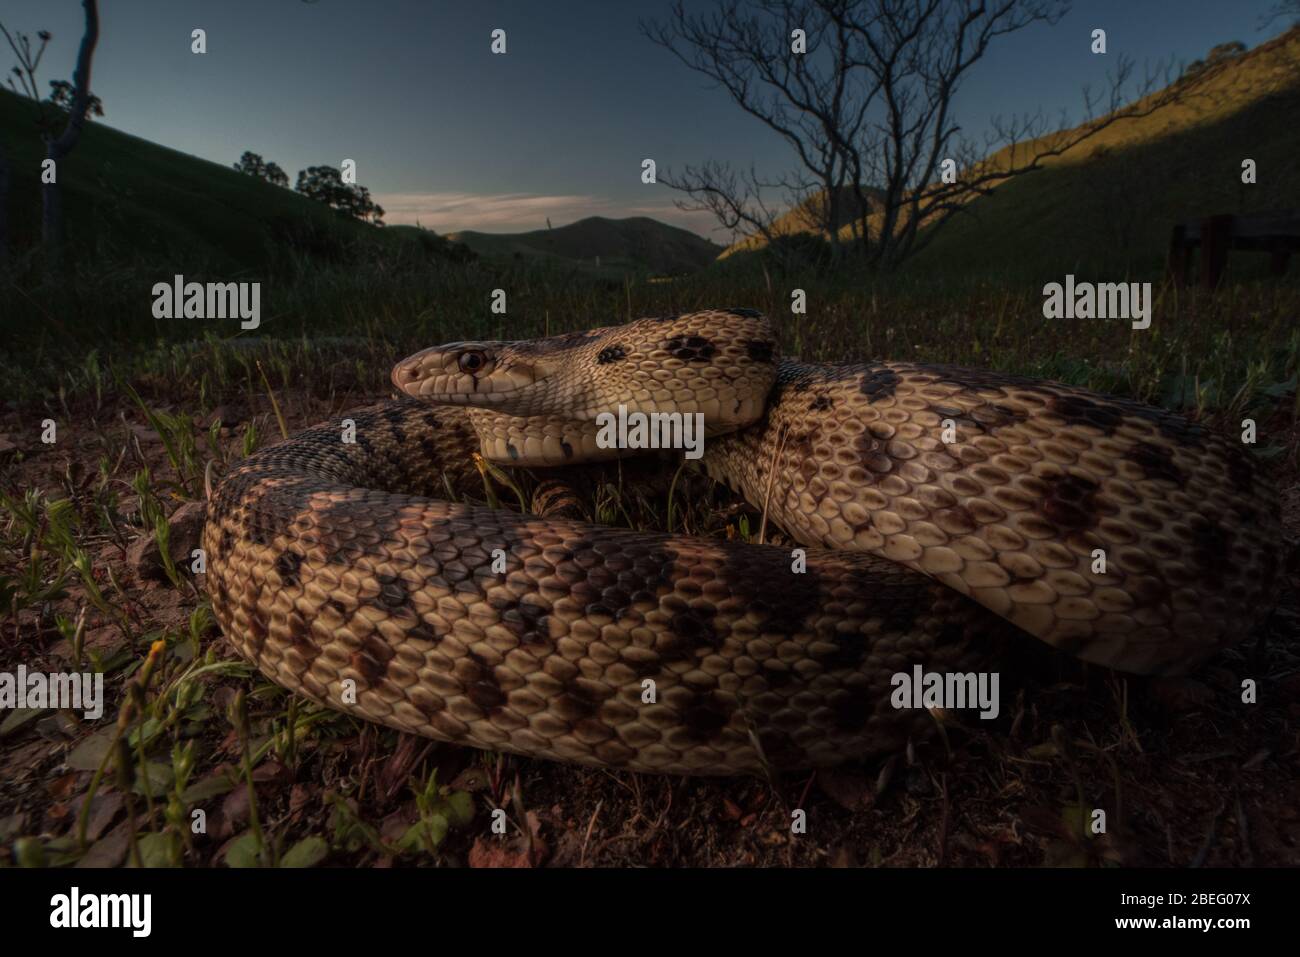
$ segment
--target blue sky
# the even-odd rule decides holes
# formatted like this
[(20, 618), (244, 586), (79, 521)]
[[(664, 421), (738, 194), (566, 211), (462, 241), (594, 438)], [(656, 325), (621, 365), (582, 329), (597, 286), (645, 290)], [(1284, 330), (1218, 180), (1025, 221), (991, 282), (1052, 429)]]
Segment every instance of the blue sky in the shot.
[[(668, 4), (659, 0), (531, 0), (524, 2), (409, 0), (101, 0), (101, 35), (91, 87), (104, 100), (107, 125), (227, 165), (248, 148), (281, 165), (293, 181), (299, 168), (356, 159), (359, 179), (388, 210), (388, 223), (416, 222), (444, 233), (464, 228), (504, 232), (561, 225), (589, 215), (652, 215), (725, 241), (706, 217), (676, 212), (669, 189), (640, 183), (640, 160), (653, 156), (661, 167), (723, 159), (775, 175), (793, 166), (785, 145), (638, 30), (638, 19), (662, 15)], [(993, 116), (1042, 111), (1079, 118), (1083, 85), (1100, 88), (1120, 52), (1142, 63), (1197, 59), (1217, 43), (1236, 39), (1252, 46), (1286, 26), (1260, 27), (1272, 0), (1081, 0), (1059, 25), (1034, 27), (999, 40), (970, 74), (956, 104), (962, 127), (980, 137)], [(41, 82), (70, 76), (81, 31), (79, 0), (2, 0), (0, 20), (12, 32), (48, 29), (55, 35), (42, 66)], [(1109, 56), (1091, 55), (1088, 38), (1095, 27), (1107, 29)], [(490, 32), (497, 27), (507, 30), (508, 54), (490, 54)], [(190, 32), (197, 26), (207, 30), (208, 54), (190, 53)], [(8, 70), (13, 57), (0, 45), (0, 69)]]

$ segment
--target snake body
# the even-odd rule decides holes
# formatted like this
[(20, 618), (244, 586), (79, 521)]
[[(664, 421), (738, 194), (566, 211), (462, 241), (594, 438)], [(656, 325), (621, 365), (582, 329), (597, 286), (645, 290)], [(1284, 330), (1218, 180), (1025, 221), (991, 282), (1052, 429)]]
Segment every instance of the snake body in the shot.
[[(780, 358), (770, 325), (754, 312), (731, 310), (688, 314), (533, 341), (456, 343), (424, 351), (397, 365), (392, 379), (409, 397), (355, 411), (249, 456), (230, 471), (211, 496), (204, 538), (213, 611), (233, 646), (276, 683), (335, 709), (438, 740), (584, 764), (671, 773), (760, 774), (825, 765), (898, 748), (935, 724), (929, 712), (891, 704), (892, 676), (915, 669), (946, 674), (996, 669), (1000, 654), (1028, 635), (1088, 661), (1137, 673), (1181, 673), (1250, 632), (1267, 612), (1282, 545), (1275, 493), (1239, 445), (1171, 413), (1069, 387), (990, 372), (893, 362), (829, 365)], [(626, 452), (601, 446), (593, 419), (617, 403), (636, 411), (703, 413), (708, 431), (702, 466), (762, 509), (805, 550), (625, 530), (448, 501), (480, 483), (472, 453), (511, 466), (570, 464)]]

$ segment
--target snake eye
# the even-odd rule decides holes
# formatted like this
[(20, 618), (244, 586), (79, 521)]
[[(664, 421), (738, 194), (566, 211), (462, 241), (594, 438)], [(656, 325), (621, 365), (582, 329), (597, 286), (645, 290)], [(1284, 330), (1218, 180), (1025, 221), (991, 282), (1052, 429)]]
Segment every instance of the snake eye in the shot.
[(463, 372), (471, 374), (475, 374), (483, 369), (486, 364), (486, 355), (481, 351), (474, 350), (461, 353), (458, 359), (458, 363), (459, 369)]

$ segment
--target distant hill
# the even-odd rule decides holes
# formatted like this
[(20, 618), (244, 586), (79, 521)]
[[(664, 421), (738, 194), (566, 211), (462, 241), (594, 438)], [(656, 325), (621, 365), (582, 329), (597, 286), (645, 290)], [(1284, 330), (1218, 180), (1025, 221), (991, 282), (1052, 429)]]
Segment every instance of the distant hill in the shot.
[(672, 275), (693, 272), (706, 266), (715, 260), (724, 248), (689, 231), (645, 217), (615, 219), (589, 217), (564, 226), (515, 234), (494, 234), (475, 231), (448, 233), (446, 239), (463, 244), (481, 256), (552, 259), (579, 263), (590, 269), (647, 272), (659, 275)]
[[(969, 273), (984, 276), (1038, 275), (1070, 260), (1095, 270), (1148, 272), (1162, 268), (1172, 223), (1214, 213), (1300, 207), (1300, 71), (1300, 28), (1295, 28), (1255, 48), (1212, 65), (1192, 97), (1142, 118), (1121, 121), (1045, 164), (1043, 169), (1005, 181), (988, 196), (978, 198), (934, 236), (933, 242), (910, 261), (907, 268), (928, 273)], [(1242, 160), (1255, 159), (1259, 173), (1256, 185), (1241, 183)], [(751, 240), (731, 247), (726, 255), (761, 248), (761, 241)], [(994, 168), (1005, 162), (1005, 150), (987, 158)], [(878, 216), (868, 216), (868, 227), (878, 227)]]

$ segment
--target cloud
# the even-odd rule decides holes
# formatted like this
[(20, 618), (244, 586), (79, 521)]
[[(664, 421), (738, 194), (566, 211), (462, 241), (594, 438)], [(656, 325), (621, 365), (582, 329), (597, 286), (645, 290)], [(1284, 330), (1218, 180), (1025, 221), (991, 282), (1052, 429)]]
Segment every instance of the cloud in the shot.
[(443, 234), (465, 230), (505, 233), (546, 228), (548, 218), (556, 228), (590, 216), (614, 218), (646, 216), (687, 229), (718, 241), (724, 241), (711, 231), (715, 223), (707, 214), (681, 212), (669, 202), (657, 205), (636, 205), (616, 202), (607, 198), (589, 195), (542, 195), (523, 193), (428, 192), (376, 194), (374, 198), (385, 210), (384, 222), (395, 225), (415, 223)]

